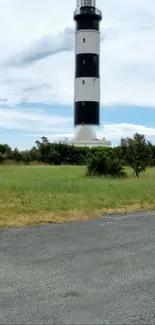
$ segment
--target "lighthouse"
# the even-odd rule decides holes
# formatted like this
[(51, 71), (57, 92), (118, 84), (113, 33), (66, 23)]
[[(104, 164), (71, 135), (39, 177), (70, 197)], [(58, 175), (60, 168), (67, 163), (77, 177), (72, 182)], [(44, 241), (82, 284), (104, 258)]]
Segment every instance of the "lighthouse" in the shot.
[(102, 11), (96, 8), (96, 0), (77, 0), (77, 6), (74, 12), (74, 19), (76, 27), (75, 30), (75, 69), (74, 92), (74, 136), (71, 144), (78, 146), (111, 146), (110, 142), (103, 139), (101, 140), (97, 139), (96, 129), (100, 124), (100, 23), (102, 19)]

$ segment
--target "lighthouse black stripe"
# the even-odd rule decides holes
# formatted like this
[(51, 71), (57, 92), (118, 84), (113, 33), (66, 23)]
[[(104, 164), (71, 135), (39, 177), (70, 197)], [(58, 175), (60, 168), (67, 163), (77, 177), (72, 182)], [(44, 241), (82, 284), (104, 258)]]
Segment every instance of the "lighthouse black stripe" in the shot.
[(74, 111), (74, 124), (75, 126), (84, 124), (87, 125), (99, 125), (100, 116), (99, 115), (99, 102), (92, 102), (89, 101), (85, 102), (75, 102)]
[(83, 19), (77, 21), (76, 24), (76, 28), (77, 32), (79, 30), (87, 29), (99, 31), (99, 21), (90, 19), (85, 19), (81, 18)]
[[(74, 19), (77, 23), (77, 30), (82, 29), (94, 29), (99, 30), (99, 21), (101, 21), (102, 17), (101, 11), (100, 13), (98, 10), (97, 12), (95, 7), (85, 6), (80, 8), (80, 11), (76, 11), (74, 15)], [(82, 26), (83, 25), (84, 28), (81, 28)], [(84, 26), (88, 25), (85, 28)], [(88, 27), (89, 25), (91, 27)]]
[(91, 7), (89, 6), (82, 6), (80, 9), (80, 15), (88, 16), (93, 17), (95, 14), (96, 18), (97, 16), (100, 21), (101, 19), (101, 15), (97, 14), (96, 8), (92, 6)]
[(77, 54), (76, 57), (76, 67), (75, 76), (76, 78), (87, 77), (92, 77), (99, 78), (99, 55), (97, 54), (87, 53), (83, 53), (81, 54)]

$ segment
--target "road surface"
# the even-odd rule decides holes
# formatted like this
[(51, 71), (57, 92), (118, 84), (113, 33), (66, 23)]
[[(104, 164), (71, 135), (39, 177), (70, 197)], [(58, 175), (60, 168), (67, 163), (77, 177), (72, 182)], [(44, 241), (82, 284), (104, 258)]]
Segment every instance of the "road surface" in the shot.
[(155, 213), (141, 213), (133, 215), (122, 215), (108, 216), (97, 220), (55, 225), (44, 225), (32, 227), (5, 229), (0, 229), (0, 324), (141, 324), (155, 324)]

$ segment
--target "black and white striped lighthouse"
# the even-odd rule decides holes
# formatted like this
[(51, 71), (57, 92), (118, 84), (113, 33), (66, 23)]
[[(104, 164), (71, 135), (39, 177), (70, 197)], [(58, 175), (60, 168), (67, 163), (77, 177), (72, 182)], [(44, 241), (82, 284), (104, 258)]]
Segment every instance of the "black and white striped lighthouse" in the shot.
[(76, 23), (75, 44), (75, 77), (74, 100), (74, 122), (75, 130), (74, 141), (87, 141), (96, 140), (96, 136), (95, 127), (99, 126), (100, 122), (100, 22), (102, 18), (102, 14), (100, 10), (96, 8), (96, 0), (77, 0), (77, 7), (74, 13), (74, 19)]

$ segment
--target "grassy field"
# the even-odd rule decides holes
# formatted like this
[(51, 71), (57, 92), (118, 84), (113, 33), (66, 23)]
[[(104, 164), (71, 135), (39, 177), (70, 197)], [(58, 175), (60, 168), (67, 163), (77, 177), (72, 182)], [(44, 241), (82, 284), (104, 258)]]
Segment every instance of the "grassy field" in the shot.
[(132, 176), (132, 171), (128, 171), (129, 177), (126, 179), (118, 179), (114, 180), (108, 179), (91, 179), (85, 177), (85, 167), (61, 167), (39, 166), (0, 166), (0, 227), (9, 226), (14, 226), (29, 225), (50, 222), (62, 222), (72, 220), (92, 218), (99, 215), (103, 214), (119, 212), (129, 212), (133, 211), (155, 209), (155, 169), (150, 169), (145, 173), (141, 175), (139, 180)]

